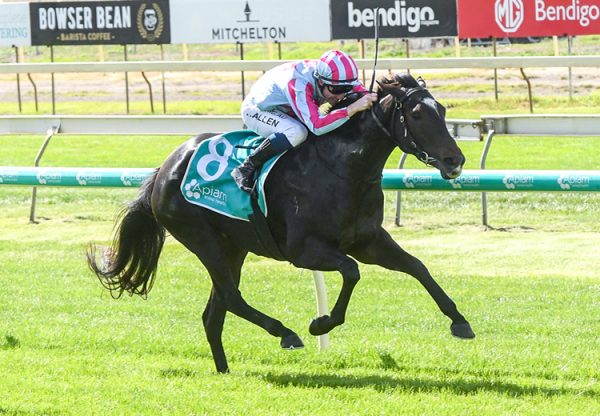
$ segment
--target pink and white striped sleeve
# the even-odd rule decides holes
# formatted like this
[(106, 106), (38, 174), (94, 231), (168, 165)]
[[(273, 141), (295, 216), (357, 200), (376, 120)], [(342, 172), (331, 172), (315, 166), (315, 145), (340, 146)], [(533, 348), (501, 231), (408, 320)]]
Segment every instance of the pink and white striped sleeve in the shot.
[(318, 104), (313, 100), (314, 93), (314, 89), (313, 85), (301, 80), (291, 80), (288, 84), (287, 94), (290, 100), (293, 111), (314, 135), (322, 135), (335, 129), (349, 120), (348, 112), (346, 108), (334, 110), (325, 115), (320, 114)]

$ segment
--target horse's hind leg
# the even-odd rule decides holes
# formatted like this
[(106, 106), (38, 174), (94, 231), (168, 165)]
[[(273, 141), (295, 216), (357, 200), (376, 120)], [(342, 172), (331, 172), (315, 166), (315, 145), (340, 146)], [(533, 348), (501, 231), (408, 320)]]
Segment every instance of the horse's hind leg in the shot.
[(241, 269), (245, 254), (227, 242), (224, 238), (212, 237), (205, 233), (193, 233), (184, 237), (173, 232), (173, 236), (185, 245), (190, 251), (194, 252), (204, 265), (211, 276), (213, 287), (209, 301), (203, 315), (203, 321), (217, 370), (221, 372), (226, 372), (228, 368), (221, 337), (226, 310), (257, 325), (264, 329), (272, 335), (281, 338), (280, 344), (282, 348), (291, 349), (303, 348), (303, 344), (298, 335), (278, 321), (251, 307), (243, 298), (238, 288)]
[[(215, 286), (213, 285), (209, 299), (202, 317), (206, 335), (211, 349), (217, 371), (223, 373), (229, 371), (227, 361), (222, 342), (222, 334), (225, 317), (227, 311), (225, 301)], [(238, 288), (240, 282), (241, 268), (247, 253), (234, 250), (230, 250), (228, 256), (230, 260), (229, 267), (234, 283)]]
[(371, 240), (367, 245), (357, 248), (349, 253), (360, 262), (371, 264), (377, 264), (388, 269), (404, 272), (416, 278), (425, 288), (443, 313), (450, 318), (452, 322), (451, 329), (453, 335), (462, 338), (474, 338), (475, 335), (466, 319), (458, 310), (456, 305), (433, 278), (428, 270), (422, 262), (402, 249), (391, 237), (387, 232), (381, 229), (376, 238)]
[(208, 270), (219, 298), (221, 298), (226, 310), (257, 325), (266, 330), (269, 334), (281, 338), (280, 344), (283, 349), (296, 349), (304, 346), (298, 335), (290, 329), (286, 327), (279, 321), (259, 311), (248, 304), (243, 298), (237, 286), (234, 282), (231, 276), (222, 266), (203, 261), (204, 265)]
[(223, 373), (228, 372), (229, 370), (222, 342), (222, 333), (226, 312), (226, 308), (223, 299), (220, 298), (217, 291), (213, 288), (202, 317), (206, 335), (213, 357), (217, 371)]

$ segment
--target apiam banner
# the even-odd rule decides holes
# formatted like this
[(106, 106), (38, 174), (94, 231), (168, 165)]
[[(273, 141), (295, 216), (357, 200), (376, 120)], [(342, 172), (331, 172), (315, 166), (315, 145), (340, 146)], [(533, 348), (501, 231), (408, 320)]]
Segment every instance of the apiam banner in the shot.
[(170, 43), (170, 29), (169, 0), (138, 1), (128, 1), (56, 2), (30, 3), (31, 35), (32, 45), (123, 44), (161, 44)]
[(202, 0), (170, 0), (171, 18), (171, 43), (209, 43), (294, 42), (329, 41), (331, 37), (329, 17), (329, 2), (325, 0), (284, 1), (280, 0)]
[(383, 38), (444, 37), (457, 35), (457, 13), (455, 0), (331, 0), (332, 30), (333, 39), (370, 39), (374, 37), (376, 9), (379, 16), (379, 36)]
[(600, 34), (600, 3), (596, 0), (458, 0), (459, 34), (460, 38), (508, 37), (547, 36)]
[(27, 46), (31, 45), (29, 15), (29, 3), (2, 3), (0, 6), (0, 46)]

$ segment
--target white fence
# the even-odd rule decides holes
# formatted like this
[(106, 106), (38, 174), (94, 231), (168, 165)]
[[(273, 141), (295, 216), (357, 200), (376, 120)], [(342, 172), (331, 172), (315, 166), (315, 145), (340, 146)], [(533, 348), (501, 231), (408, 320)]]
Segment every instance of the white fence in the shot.
[[(0, 134), (44, 134), (49, 128), (57, 127), (56, 133), (69, 134), (120, 134), (193, 135), (205, 132), (222, 132), (243, 129), (243, 122), (241, 116), (236, 115), (210, 116), (197, 115), (191, 116), (121, 116), (109, 115), (105, 116), (93, 115), (87, 116), (58, 115), (54, 116), (0, 116)], [(446, 119), (447, 127), (453, 137), (458, 138), (481, 140), (483, 133), (483, 122), (478, 120), (456, 119)]]
[[(206, 71), (229, 72), (252, 71), (265, 71), (288, 60), (217, 60), (199, 61), (128, 61), (122, 62), (28, 63), (12, 63), (0, 64), (0, 73), (24, 74), (29, 73), (72, 73), (95, 72), (167, 72)], [(594, 56), (541, 56), (461, 58), (413, 58), (379, 59), (378, 66), (379, 70), (414, 69), (446, 69), (459, 68), (501, 69), (505, 68), (592, 67), (600, 67), (600, 55)], [(359, 69), (371, 69), (374, 63), (374, 59), (356, 59)]]

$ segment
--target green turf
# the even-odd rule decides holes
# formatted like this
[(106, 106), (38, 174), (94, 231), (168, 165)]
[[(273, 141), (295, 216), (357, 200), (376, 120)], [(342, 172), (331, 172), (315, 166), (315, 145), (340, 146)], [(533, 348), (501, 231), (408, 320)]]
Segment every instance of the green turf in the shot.
[[(241, 288), (248, 302), (279, 319), (298, 332), (307, 345), (303, 351), (280, 351), (278, 341), (248, 322), (229, 316), (223, 337), (232, 372), (224, 376), (215, 374), (200, 317), (210, 289), (210, 278), (195, 257), (170, 237), (160, 260), (157, 282), (148, 300), (126, 297), (115, 302), (86, 268), (84, 254), (89, 241), (108, 243), (117, 209), (134, 196), (137, 190), (38, 188), (37, 224), (28, 224), (30, 188), (0, 186), (0, 375), (0, 414), (18, 415), (67, 414), (186, 414), (193, 415), (342, 414), (529, 415), (600, 414), (599, 374), (600, 262), (597, 249), (600, 245), (600, 196), (596, 194), (489, 194), (491, 230), (481, 227), (479, 194), (403, 192), (402, 227), (394, 227), (394, 193), (387, 192), (385, 224), (402, 247), (421, 258), (470, 320), (478, 338), (463, 342), (450, 337), (449, 323), (414, 279), (373, 266), (361, 266), (362, 276), (351, 303), (346, 324), (331, 333), (332, 349), (320, 353), (307, 328), (315, 309), (311, 273), (251, 255), (246, 262)], [(157, 166), (184, 137), (58, 136), (54, 138), (43, 160), (43, 166)], [(599, 169), (598, 139), (530, 138), (498, 136), (489, 155), (488, 168), (551, 169)], [(34, 136), (0, 136), (0, 165), (30, 165), (43, 138)], [(471, 168), (476, 168), (482, 146), (481, 142), (461, 142)], [(326, 273), (331, 306), (340, 286), (339, 274)], [(391, 157), (387, 167), (396, 166), (398, 153)], [(421, 167), (413, 159), (407, 167)]]
[[(29, 224), (30, 187), (0, 187), (0, 415), (454, 415), (600, 415), (600, 337), (600, 194), (488, 193), (490, 228), (482, 228), (479, 193), (402, 193), (402, 227), (394, 227), (395, 193), (386, 192), (385, 226), (405, 249), (421, 258), (470, 321), (478, 338), (467, 342), (450, 337), (449, 322), (413, 278), (372, 266), (361, 266), (362, 278), (351, 301), (346, 323), (331, 333), (332, 349), (320, 353), (307, 328), (315, 314), (312, 274), (250, 254), (245, 265), (241, 289), (249, 303), (283, 321), (305, 339), (306, 349), (292, 352), (279, 350), (278, 340), (237, 317), (228, 316), (223, 336), (232, 374), (216, 375), (200, 317), (210, 289), (210, 278), (195, 257), (171, 238), (167, 239), (154, 289), (146, 301), (136, 297), (115, 301), (86, 268), (84, 255), (88, 242), (108, 243), (117, 210), (137, 192), (131, 189), (84, 189), (38, 188), (37, 224)], [(158, 165), (185, 137), (58, 136), (54, 138), (41, 162), (45, 166), (151, 167)], [(496, 136), (487, 165), (489, 169), (600, 169), (597, 138), (515, 137)], [(503, 98), (498, 104), (491, 100), (449, 100), (449, 117), (477, 117), (483, 113), (528, 111), (525, 98)], [(31, 165), (44, 137), (40, 136), (0, 136), (0, 165)], [(536, 112), (596, 112), (598, 98), (594, 94), (570, 104), (559, 98), (540, 98)], [(237, 113), (234, 102), (208, 104), (200, 101), (168, 105), (177, 113)], [(461, 142), (469, 169), (477, 169), (482, 142)], [(222, 45), (211, 48), (189, 47), (193, 58), (203, 59), (210, 54), (236, 54), (235, 47)], [(326, 273), (330, 306), (340, 288), (340, 277), (335, 273)], [(284, 57), (307, 56), (314, 52), (303, 45), (284, 45)], [(384, 56), (397, 56), (400, 42), (384, 41)], [(122, 112), (111, 104), (98, 103), (94, 112)], [(0, 113), (15, 114), (15, 103), (0, 104)], [(258, 59), (266, 51), (256, 45), (245, 52)], [(107, 58), (118, 59), (121, 48), (107, 48)], [(147, 103), (134, 104), (134, 112), (148, 113)], [(395, 167), (400, 154), (394, 153), (386, 167)], [(58, 103), (72, 113), (82, 106)], [(488, 54), (489, 49), (473, 48), (469, 54)], [(97, 49), (87, 48), (82, 51), (92, 60)], [(408, 159), (407, 168), (423, 167), (413, 159)], [(69, 50), (59, 60), (69, 60)]]

